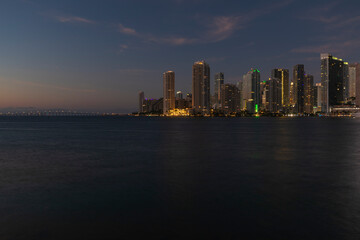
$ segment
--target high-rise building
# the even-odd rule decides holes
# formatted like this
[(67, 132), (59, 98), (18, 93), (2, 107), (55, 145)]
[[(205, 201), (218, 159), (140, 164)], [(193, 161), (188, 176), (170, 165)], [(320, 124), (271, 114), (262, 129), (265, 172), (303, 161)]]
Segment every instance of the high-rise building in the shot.
[(277, 113), (281, 110), (282, 106), (282, 81), (278, 78), (271, 78), (267, 81), (268, 83), (268, 99), (269, 105), (268, 110), (273, 113)]
[(145, 92), (141, 91), (139, 93), (139, 102), (138, 109), (138, 113), (143, 113), (144, 111), (144, 93)]
[(175, 109), (175, 73), (172, 71), (168, 71), (164, 73), (163, 74), (163, 112), (165, 115), (171, 110)]
[(273, 69), (272, 72), (271, 77), (279, 79), (281, 83), (281, 103), (282, 107), (288, 107), (290, 104), (290, 89), (289, 74), (289, 70), (287, 69)]
[(215, 74), (214, 91), (214, 105), (216, 109), (220, 108), (221, 100), (221, 87), (224, 83), (224, 73), (222, 72), (220, 72)]
[(304, 87), (304, 112), (308, 114), (311, 114), (315, 111), (313, 110), (314, 104), (314, 79), (312, 75), (307, 75), (305, 76)]
[(238, 88), (233, 84), (225, 84), (221, 85), (221, 108), (224, 112), (226, 114), (237, 112), (240, 110), (240, 93)]
[(246, 103), (246, 110), (250, 112), (251, 113), (256, 113), (258, 112), (261, 101), (260, 94), (260, 71), (257, 69), (253, 69), (243, 76), (243, 92), (242, 90), (243, 95), (243, 99), (245, 99)]
[(192, 106), (195, 112), (200, 113), (209, 113), (210, 111), (210, 68), (208, 64), (204, 61), (194, 62), (192, 69)]
[(322, 96), (323, 92), (321, 83), (316, 83), (314, 89), (314, 104), (315, 112), (319, 112), (323, 111), (321, 110), (322, 102), (323, 97)]
[(355, 64), (351, 64), (352, 70), (352, 71), (355, 70), (355, 91), (356, 105), (360, 107), (360, 64), (358, 63), (353, 63)]
[(296, 103), (295, 85), (294, 81), (291, 81), (290, 84), (290, 97), (289, 102), (291, 107), (294, 108)]
[(348, 63), (344, 62), (343, 60), (326, 53), (327, 54), (321, 54), (321, 81), (323, 93), (322, 96), (322, 112), (330, 113), (333, 106), (339, 105), (343, 105), (346, 100), (348, 89), (346, 88), (348, 84)]
[(293, 69), (293, 79), (295, 86), (294, 92), (296, 100), (295, 103), (295, 112), (299, 114), (305, 113), (304, 112), (304, 97), (305, 99), (304, 92), (304, 86), (305, 74), (304, 65), (300, 64), (296, 65), (295, 65)]
[[(360, 102), (360, 68), (360, 64), (356, 63), (349, 65), (349, 98), (355, 98), (355, 99), (357, 103), (355, 104), (359, 106)], [(357, 92), (357, 88), (358, 90), (359, 92)]]
[(243, 90), (243, 81), (239, 81), (236, 85), (239, 90), (239, 106), (240, 110), (244, 110), (246, 105), (245, 101), (243, 95), (244, 97)]

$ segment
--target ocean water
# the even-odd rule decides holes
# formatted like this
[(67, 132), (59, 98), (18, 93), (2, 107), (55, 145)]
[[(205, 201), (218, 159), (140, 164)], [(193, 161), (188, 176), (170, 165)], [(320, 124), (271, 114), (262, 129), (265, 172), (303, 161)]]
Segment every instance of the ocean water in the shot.
[(194, 239), (360, 239), (360, 119), (284, 118), (187, 118), (127, 117), (0, 117), (0, 239)]

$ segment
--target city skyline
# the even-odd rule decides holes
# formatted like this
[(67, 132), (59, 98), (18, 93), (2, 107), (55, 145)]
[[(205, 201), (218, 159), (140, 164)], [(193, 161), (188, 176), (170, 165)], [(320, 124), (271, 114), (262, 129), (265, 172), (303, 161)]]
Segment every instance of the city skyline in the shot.
[(185, 93), (191, 92), (192, 77), (189, 69), (194, 61), (204, 59), (211, 67), (211, 93), (213, 93), (214, 72), (225, 72), (226, 83), (237, 83), (250, 68), (258, 68), (262, 73), (262, 80), (266, 80), (270, 75), (270, 70), (278, 68), (289, 69), (292, 77), (292, 67), (298, 64), (305, 64), (306, 73), (313, 75), (315, 83), (321, 82), (319, 54), (325, 52), (330, 53), (351, 63), (360, 62), (360, 57), (356, 54), (360, 48), (360, 33), (355, 30), (360, 22), (356, 9), (360, 4), (356, 1), (319, 1), (315, 3), (308, 1), (278, 1), (274, 2), (262, 1), (230, 1), (225, 4), (214, 1), (162, 1), (109, 1), (105, 3), (98, 1), (66, 1), (53, 2), (37, 0), (5, 0), (1, 9), (0, 58), (0, 108), (17, 107), (57, 108), (97, 111), (131, 112), (137, 109), (138, 101), (135, 95), (143, 89), (147, 96), (155, 97), (162, 96), (162, 89), (158, 87), (162, 81), (161, 73), (170, 69), (176, 72), (176, 91), (180, 90)]

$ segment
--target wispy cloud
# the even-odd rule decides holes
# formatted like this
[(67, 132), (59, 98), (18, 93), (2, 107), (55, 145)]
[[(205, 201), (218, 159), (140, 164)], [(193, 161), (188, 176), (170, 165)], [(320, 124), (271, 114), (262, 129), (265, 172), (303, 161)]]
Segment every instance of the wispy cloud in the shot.
[[(241, 15), (225, 16), (217, 16), (210, 18), (210, 23), (205, 25), (205, 29), (202, 30), (200, 34), (194, 37), (174, 36), (159, 36), (149, 33), (142, 33), (133, 28), (126, 26), (123, 24), (118, 24), (118, 31), (123, 34), (137, 37), (146, 41), (154, 42), (162, 44), (177, 45), (184, 45), (201, 43), (218, 42), (225, 40), (229, 38), (237, 31), (245, 28), (254, 20), (260, 17), (270, 13), (278, 9), (286, 6), (292, 3), (295, 0), (284, 0), (284, 1), (273, 3), (270, 5), (260, 9), (256, 9), (247, 13)], [(180, 0), (179, 3), (184, 2)]]
[(77, 16), (54, 16), (53, 18), (59, 22), (64, 23), (78, 23), (91, 24), (95, 24), (96, 22), (92, 20)]
[(344, 55), (350, 54), (355, 51), (360, 50), (360, 35), (357, 29), (360, 22), (360, 16), (351, 14), (350, 12), (346, 14), (339, 14), (337, 8), (341, 1), (334, 1), (324, 6), (322, 5), (314, 8), (305, 15), (298, 18), (302, 20), (307, 20), (319, 23), (321, 27), (319, 28), (321, 37), (312, 37), (309, 44), (307, 46), (299, 47), (292, 49), (291, 52), (298, 53), (302, 53), (317, 54), (323, 52), (327, 52)]

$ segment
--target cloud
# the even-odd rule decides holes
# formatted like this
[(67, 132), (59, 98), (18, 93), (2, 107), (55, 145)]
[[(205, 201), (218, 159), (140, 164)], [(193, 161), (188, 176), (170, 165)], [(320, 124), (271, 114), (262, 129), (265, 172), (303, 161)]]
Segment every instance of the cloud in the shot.
[[(149, 33), (141, 33), (134, 29), (121, 24), (118, 25), (118, 31), (123, 34), (136, 37), (146, 41), (158, 43), (163, 44), (176, 45), (176, 46), (193, 44), (218, 42), (223, 41), (229, 38), (237, 31), (246, 28), (251, 22), (257, 18), (270, 13), (278, 9), (288, 5), (295, 0), (286, 0), (280, 2), (274, 3), (261, 9), (257, 9), (249, 12), (242, 15), (226, 16), (217, 16), (213, 17), (207, 22), (211, 22), (205, 25), (206, 28), (201, 31), (201, 33), (194, 37), (174, 36), (159, 36)], [(179, 3), (184, 2), (180, 0)]]
[(93, 24), (97, 23), (95, 21), (80, 17), (76, 16), (55, 16), (54, 18), (58, 21), (62, 23), (82, 23), (89, 24)]
[(119, 31), (124, 34), (127, 35), (133, 35), (138, 36), (139, 34), (135, 31), (137, 30), (127, 27), (126, 28), (123, 24), (119, 24), (118, 27)]

